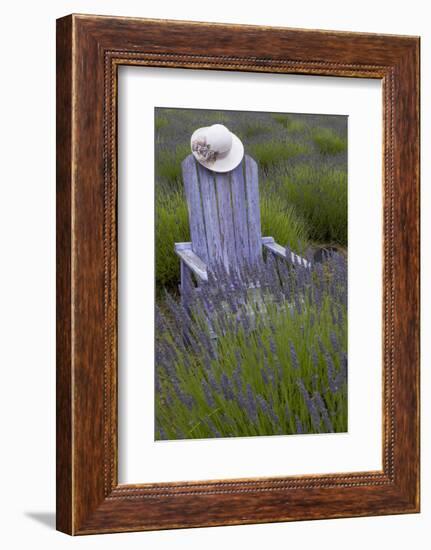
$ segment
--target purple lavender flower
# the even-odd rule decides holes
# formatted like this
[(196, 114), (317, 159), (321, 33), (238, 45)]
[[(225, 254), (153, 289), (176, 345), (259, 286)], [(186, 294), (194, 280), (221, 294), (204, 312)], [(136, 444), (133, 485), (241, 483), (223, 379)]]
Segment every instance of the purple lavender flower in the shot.
[(327, 374), (329, 387), (331, 392), (334, 394), (338, 391), (338, 386), (335, 379), (334, 380), (335, 374), (335, 366), (331, 356), (327, 351), (325, 354), (325, 360), (327, 367)]
[(298, 266), (296, 267), (297, 279), (297, 289), (299, 292), (303, 292), (305, 288), (307, 280), (306, 277), (306, 273), (308, 270), (302, 266)]
[(192, 410), (193, 407), (195, 402), (194, 397), (186, 393), (183, 393), (180, 398), (181, 400), (186, 406), (189, 410)]
[[(275, 413), (272, 402), (269, 405), (269, 413), (271, 417), (273, 424), (274, 425), (278, 428), (280, 428), (280, 421), (279, 416)], [(281, 433), (281, 430), (278, 432)]]
[(222, 435), (218, 429), (216, 427), (211, 419), (207, 419), (207, 424), (213, 436), (218, 438), (222, 437)]
[(242, 388), (242, 370), (240, 365), (238, 365), (235, 369), (233, 373), (233, 377), (234, 383), (238, 391), (239, 390)]
[(211, 408), (215, 406), (215, 402), (213, 397), (212, 394), (211, 389), (208, 384), (204, 379), (202, 382), (202, 387), (206, 401), (209, 407)]
[(251, 387), (250, 384), (247, 384), (246, 393), (246, 410), (249, 417), (253, 423), (256, 423), (258, 419), (256, 401)]
[(270, 382), (273, 388), (277, 387), (276, 386), (276, 377), (272, 368), (268, 365), (266, 368), (266, 372)]
[(313, 370), (316, 371), (318, 370), (318, 357), (315, 349), (314, 346), (311, 349), (311, 356), (312, 360)]
[(166, 389), (165, 394), (166, 405), (171, 406), (173, 402), (173, 398), (171, 393), (169, 389)]
[(324, 355), (327, 353), (326, 349), (322, 342), (320, 335), (317, 338), (317, 340), (319, 348), (321, 354)]
[(334, 430), (331, 420), (330, 420), (327, 408), (321, 395), (317, 392), (315, 392), (313, 396), (313, 399), (316, 404), (319, 411), (321, 415), (327, 431), (333, 434)]
[(240, 409), (246, 413), (247, 413), (247, 400), (245, 395), (243, 391), (241, 389), (237, 394), (237, 401)]
[(342, 307), (339, 307), (337, 313), (337, 322), (336, 324), (341, 328), (343, 324), (343, 312), (341, 308)]
[(219, 390), (219, 386), (212, 372), (208, 372), (208, 380), (209, 384), (213, 391), (217, 393)]
[(302, 396), (309, 412), (313, 427), (318, 434), (320, 431), (320, 416), (318, 410), (317, 410), (313, 400), (311, 399), (307, 390), (302, 380), (298, 380), (297, 383), (299, 387)]
[(314, 294), (313, 292), (314, 301), (317, 311), (320, 313), (323, 303), (323, 299), (322, 292), (318, 285), (317, 284), (314, 288)]
[(276, 355), (276, 345), (272, 336), (270, 336), (269, 343), (270, 350), (272, 355)]
[(340, 351), (340, 348), (338, 340), (336, 335), (334, 331), (331, 331), (330, 334), (330, 339), (333, 350), (337, 353)]
[(340, 363), (344, 378), (344, 381), (347, 381), (348, 371), (348, 361), (347, 354), (344, 352), (341, 353), (341, 358)]
[(295, 416), (296, 430), (297, 434), (303, 434), (304, 432), (303, 426), (298, 416), (296, 414)]
[(234, 393), (233, 391), (231, 382), (229, 378), (226, 374), (227, 373), (223, 373), (221, 377), (221, 379), (220, 383), (224, 397), (228, 400), (232, 400), (234, 397)]
[(273, 424), (277, 427), (279, 427), (280, 423), (278, 415), (275, 412), (271, 403), (268, 403), (262, 395), (258, 394), (257, 396), (257, 400), (259, 404), (261, 410), (264, 416), (269, 417), (270, 417)]
[(160, 394), (162, 391), (161, 385), (160, 383), (160, 379), (157, 373), (155, 375), (155, 389), (156, 393)]
[(263, 414), (266, 415), (270, 414), (269, 413), (269, 408), (268, 404), (262, 395), (258, 394), (257, 395), (257, 400), (261, 409)]
[(296, 351), (294, 345), (292, 341), (290, 341), (289, 346), (290, 347), (291, 363), (294, 369), (299, 369), (299, 363)]
[[(278, 358), (276, 346), (272, 334), (269, 339), (269, 344), (271, 355), (271, 361), (274, 367), (275, 371), (278, 375), (281, 380), (282, 376), (282, 368), (280, 362)], [(274, 372), (269, 365), (269, 355), (267, 350), (262, 341), (263, 357), (264, 365), (267, 372), (272, 382), (274, 381)]]
[(334, 385), (338, 388), (340, 388), (347, 380), (347, 357), (346, 353), (342, 352), (340, 354), (340, 368), (336, 376), (335, 377)]
[(302, 308), (300, 298), (298, 293), (296, 293), (294, 298), (295, 308), (297, 312), (298, 316), (302, 314)]

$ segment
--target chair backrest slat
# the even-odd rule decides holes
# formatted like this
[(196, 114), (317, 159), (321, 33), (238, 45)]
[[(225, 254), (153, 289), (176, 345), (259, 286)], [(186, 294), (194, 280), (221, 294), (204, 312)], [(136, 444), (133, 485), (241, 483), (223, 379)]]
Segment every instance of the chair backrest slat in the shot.
[(259, 197), (257, 164), (247, 155), (236, 169), (227, 173), (215, 173), (205, 168), (196, 161), (193, 155), (189, 155), (182, 163), (184, 185), (188, 207), (192, 249), (210, 268), (221, 261), (227, 270), (240, 269), (246, 264), (254, 265), (262, 259), (262, 248)]
[(231, 172), (231, 189), (232, 197), (233, 219), (235, 237), (237, 260), (240, 267), (248, 261), (249, 255), (249, 238), (247, 220), (247, 203), (246, 186), (244, 164), (242, 163)]
[(218, 212), (223, 263), (227, 270), (237, 265), (238, 261), (236, 251), (235, 235), (233, 221), (233, 211), (231, 197), (231, 179), (229, 174), (215, 174), (215, 187), (217, 199)]
[(249, 238), (249, 262), (253, 265), (257, 264), (262, 258), (262, 236), (261, 231), (260, 208), (258, 182), (258, 170), (256, 162), (248, 156), (245, 165), (246, 178), (247, 198), (248, 230)]
[(189, 155), (182, 163), (183, 180), (188, 208), (190, 232), (193, 245), (193, 250), (207, 265), (208, 261), (208, 251), (205, 225), (202, 208), (200, 191), (197, 168), (195, 159), (193, 155)]
[(214, 173), (206, 169), (198, 163), (196, 163), (200, 190), (203, 215), (205, 224), (207, 244), (208, 254), (208, 262), (217, 261), (218, 263), (223, 261), (222, 240), (222, 234), (220, 229), (220, 225), (215, 184), (215, 178)]

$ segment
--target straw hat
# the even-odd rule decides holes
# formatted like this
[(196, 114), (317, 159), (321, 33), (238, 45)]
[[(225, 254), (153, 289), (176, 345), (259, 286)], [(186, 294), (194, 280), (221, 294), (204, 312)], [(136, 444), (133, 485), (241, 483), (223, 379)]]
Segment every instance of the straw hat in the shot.
[(191, 149), (193, 154), (198, 162), (210, 170), (217, 172), (227, 172), (232, 170), (238, 166), (242, 159), (244, 154), (244, 148), (240, 139), (221, 124), (214, 124), (214, 125), (197, 129), (193, 134), (191, 138)]

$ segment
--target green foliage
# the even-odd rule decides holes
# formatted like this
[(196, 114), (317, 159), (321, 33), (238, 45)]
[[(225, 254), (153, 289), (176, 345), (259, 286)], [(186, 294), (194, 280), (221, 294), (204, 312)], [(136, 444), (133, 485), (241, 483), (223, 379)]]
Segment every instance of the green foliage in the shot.
[(167, 118), (163, 116), (160, 115), (156, 115), (155, 118), (155, 126), (156, 132), (158, 132), (162, 129), (166, 127), (169, 123)]
[(347, 150), (347, 137), (341, 137), (334, 132), (330, 129), (321, 127), (319, 127), (312, 130), (312, 138), (314, 142), (321, 154), (326, 155), (334, 155)]
[(202, 122), (201, 126), (207, 126), (218, 123), (223, 124), (228, 123), (229, 118), (226, 112), (220, 111), (212, 111), (202, 110), (201, 114), (201, 118)]
[(282, 114), (273, 114), (272, 117), (275, 121), (285, 128), (291, 133), (299, 133), (304, 132), (308, 129), (306, 123), (296, 118), (294, 118), (290, 115)]
[(273, 236), (276, 242), (283, 246), (288, 245), (291, 249), (299, 254), (303, 252), (306, 246), (308, 230), (303, 220), (299, 217), (291, 206), (285, 206), (274, 196), (261, 194), (260, 206), (262, 234), (264, 236)]
[(343, 246), (347, 246), (348, 233), (347, 204), (347, 173), (343, 170), (327, 167), (316, 168), (308, 165), (297, 165), (284, 180), (279, 190), (280, 194), (288, 204), (292, 205), (297, 213), (306, 220), (310, 239), (322, 243), (337, 243)]
[[(208, 342), (202, 335), (202, 331), (209, 331), (205, 319), (198, 316), (195, 321), (200, 327), (196, 332), (193, 354), (190, 348), (179, 349), (168, 330), (159, 335), (175, 349), (174, 371), (169, 367), (170, 374), (159, 369), (156, 403), (157, 439), (179, 439), (250, 436), (299, 433), (298, 419), (305, 434), (328, 430), (321, 416), (319, 426), (315, 426), (300, 386), (302, 382), (310, 398), (319, 394), (324, 402), (334, 432), (347, 432), (347, 388), (345, 379), (337, 391), (329, 391), (328, 361), (332, 362), (335, 374), (340, 373), (347, 348), (347, 309), (340, 305), (341, 322), (334, 323), (330, 308), (334, 307), (333, 299), (324, 291), (322, 306), (318, 307), (306, 297), (300, 312), (265, 299), (264, 314), (261, 304), (250, 305), (249, 315), (255, 319), (256, 327), (249, 332), (233, 319), (231, 328), (223, 330), (229, 322), (226, 317), (212, 318), (215, 338), (213, 343), (217, 356), (211, 360), (208, 356)], [(339, 348), (335, 350), (330, 339), (335, 337)]]
[(263, 141), (265, 142), (256, 143), (250, 146), (249, 149), (250, 154), (257, 162), (260, 168), (265, 171), (272, 166), (283, 161), (287, 161), (293, 157), (307, 153), (308, 149), (306, 145), (302, 143), (283, 141)]
[(291, 118), (289, 115), (285, 114), (278, 113), (274, 113), (273, 115), (272, 113), (272, 118), (278, 123), (285, 127), (286, 129), (288, 126)]
[(190, 240), (187, 206), (183, 195), (179, 192), (171, 192), (166, 194), (158, 190), (156, 197), (155, 220), (155, 242), (156, 252), (155, 259), (156, 281), (156, 287), (159, 292), (159, 294), (164, 287), (174, 289), (179, 282), (180, 278), (180, 262), (178, 257), (174, 251), (174, 246), (175, 242), (186, 242)]
[(181, 184), (181, 163), (190, 152), (190, 149), (189, 145), (181, 144), (172, 149), (160, 149), (156, 151), (156, 173), (159, 178), (168, 182), (176, 188), (178, 189)]
[(262, 124), (261, 122), (255, 121), (251, 121), (246, 123), (241, 126), (237, 132), (237, 135), (242, 139), (248, 139), (258, 137), (271, 132), (271, 126)]

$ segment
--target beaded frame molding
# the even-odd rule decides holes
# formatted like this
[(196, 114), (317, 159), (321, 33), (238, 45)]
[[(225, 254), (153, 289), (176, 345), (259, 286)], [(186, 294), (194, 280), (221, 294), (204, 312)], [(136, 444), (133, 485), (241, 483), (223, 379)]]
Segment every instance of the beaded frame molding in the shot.
[[(419, 512), (419, 37), (414, 37), (222, 24), (78, 15), (71, 15), (57, 20), (57, 529), (71, 535), (82, 534), (406, 513)], [(384, 249), (382, 270), (383, 300), (383, 410), (382, 471), (251, 479), (170, 482), (130, 485), (118, 484), (117, 385), (117, 68), (126, 65), (313, 75), (381, 79), (383, 86), (383, 235)]]

